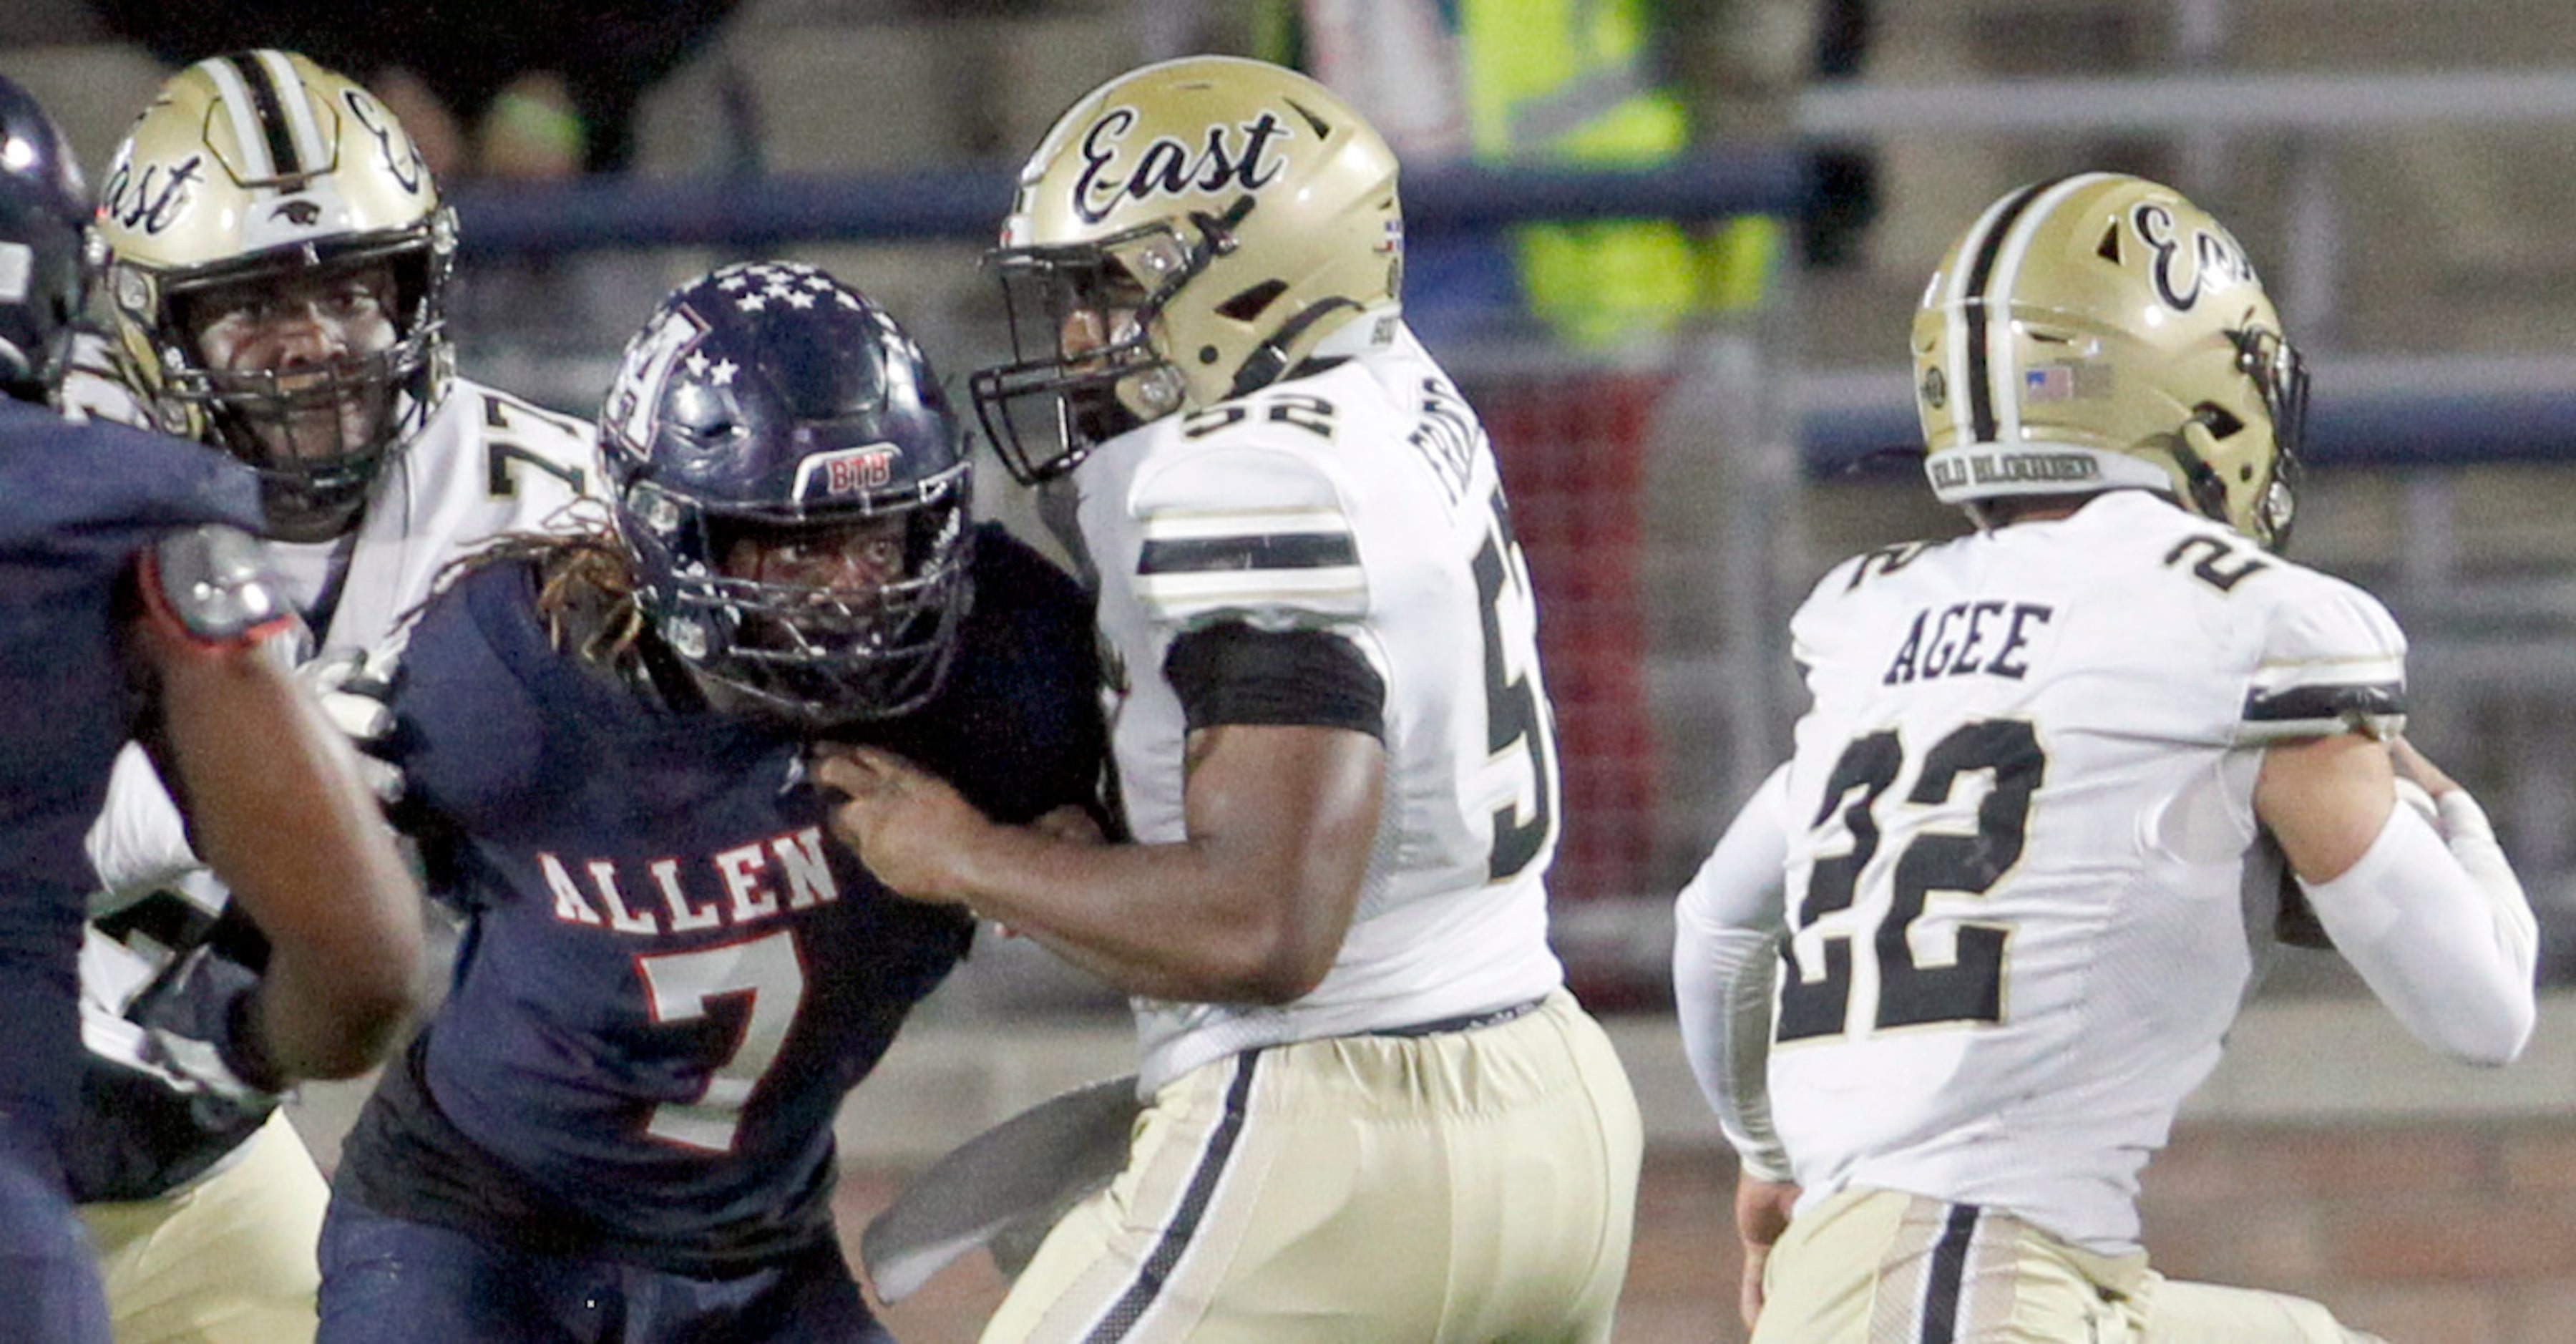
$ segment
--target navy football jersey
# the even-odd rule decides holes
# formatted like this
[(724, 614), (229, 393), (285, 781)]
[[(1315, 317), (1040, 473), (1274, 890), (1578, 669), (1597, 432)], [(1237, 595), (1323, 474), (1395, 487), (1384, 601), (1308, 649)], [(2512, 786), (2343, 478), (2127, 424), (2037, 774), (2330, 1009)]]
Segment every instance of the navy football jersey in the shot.
[[(965, 953), (973, 922), (959, 910), (906, 902), (883, 888), (827, 830), (828, 797), (805, 779), (803, 737), (758, 720), (660, 707), (596, 666), (554, 652), (535, 608), (535, 565), (507, 560), (470, 573), (428, 607), (411, 639), (394, 700), (409, 796), (438, 887), (467, 908), (470, 923), (448, 1000), (370, 1101), (343, 1155), (341, 1190), (378, 1212), (462, 1228), (540, 1251), (599, 1254), (692, 1274), (717, 1272), (830, 1236), (831, 1125), (844, 1096), (876, 1063), (905, 1015)], [(973, 606), (942, 694), (917, 714), (850, 733), (923, 761), (992, 815), (1017, 822), (1094, 798), (1104, 748), (1089, 609), (1068, 577), (989, 524), (976, 539)]]
[(42, 407), (0, 399), (0, 996), (0, 1109), (56, 1125), (76, 1086), (80, 1057), (76, 970), (81, 924), (94, 878), (82, 848), (83, 835), (102, 804), (112, 763), (137, 722), (117, 629), (119, 591), (135, 555), (165, 533), (205, 523), (258, 527), (257, 483), (246, 467), (202, 446), (108, 424), (72, 422)]

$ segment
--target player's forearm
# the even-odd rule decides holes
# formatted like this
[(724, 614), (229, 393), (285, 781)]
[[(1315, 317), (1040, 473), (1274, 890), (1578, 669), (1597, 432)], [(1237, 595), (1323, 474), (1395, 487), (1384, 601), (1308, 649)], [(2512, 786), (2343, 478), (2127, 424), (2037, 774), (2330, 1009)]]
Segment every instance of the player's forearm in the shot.
[(1383, 811), (1386, 755), (1375, 737), (1338, 728), (1275, 726), (1217, 726), (1191, 733), (1181, 842), (1099, 846), (1036, 827), (997, 825), (938, 778), (879, 748), (821, 749), (813, 766), (817, 783), (846, 796), (833, 813), (833, 830), (887, 886), (914, 899), (959, 905), (1043, 939), (1132, 994), (1197, 1001), (1285, 1003), (1307, 994), (1332, 969), (1366, 877)]
[(1767, 778), (1731, 823), (1696, 875), (1675, 900), (1676, 932), (1672, 968), (1681, 1037), (1690, 1066), (1725, 1135), (1750, 1175), (1777, 1182), (1790, 1179), (1787, 1156), (1769, 1117), (1766, 1076), (1778, 942), (1784, 931), (1784, 880), (1788, 841), (1786, 765)]
[(284, 1081), (348, 1078), (362, 1073), (383, 1059), (408, 1027), (417, 1001), (410, 984), (357, 981), (308, 955), (273, 953), (265, 972), (251, 994), (258, 1052)]
[(979, 914), (1027, 934), (1062, 957), (1130, 994), (1184, 1001), (1281, 1003), (1310, 991), (1338, 949), (1343, 924), (1292, 892), (1276, 889), (1242, 866), (1228, 866), (1221, 847), (1185, 843), (1148, 845), (1088, 845), (1061, 841), (1026, 828), (996, 827), (990, 842), (960, 854), (955, 895)]
[(218, 652), (192, 649), (159, 661), (165, 739), (202, 854), (273, 945), (257, 1016), (268, 1059), (289, 1077), (346, 1076), (378, 1058), (417, 1000), (422, 954), (419, 895), (370, 796), (357, 784), (348, 748), (275, 664), (247, 648)]
[(1767, 1092), (1767, 1065), (1778, 942), (1776, 936), (1742, 929), (1697, 928), (1685, 923), (1676, 935), (1674, 985), (1682, 1041), (1689, 1065), (1727, 1140), (1750, 1175), (1782, 1182), (1792, 1177), (1787, 1154), (1771, 1120)]
[(984, 913), (1073, 949), (1069, 955), (1133, 994), (1193, 1001), (1287, 1003), (1313, 990), (1336, 960), (1366, 873), (1384, 803), (1385, 751), (1374, 737), (1345, 730), (1303, 726), (1219, 725), (1190, 733), (1183, 841), (1107, 846), (969, 846), (967, 902)]
[(2536, 943), (2518, 883), (2497, 854), (2491, 873), (2474, 874), (2414, 808), (2395, 807), (2373, 845), (2350, 868), (2330, 881), (2302, 883), (2333, 944), (2413, 1034), (2435, 1049), (2473, 1063), (2498, 1064), (2514, 1059), (2528, 1042), (2537, 1016), (2532, 981)]

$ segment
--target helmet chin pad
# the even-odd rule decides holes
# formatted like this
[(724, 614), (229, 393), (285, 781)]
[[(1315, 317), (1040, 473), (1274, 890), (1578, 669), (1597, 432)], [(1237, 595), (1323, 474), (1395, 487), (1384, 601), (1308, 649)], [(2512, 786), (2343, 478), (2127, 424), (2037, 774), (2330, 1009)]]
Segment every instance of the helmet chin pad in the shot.
[[(2295, 512), (2293, 491), (2282, 470), (2286, 456), (2275, 452), (2259, 470), (2239, 446), (2222, 440), (2208, 422), (2196, 417), (2184, 424), (2176, 437), (2173, 455), (2178, 479), (2190, 508), (2243, 534), (2275, 554), (2285, 549)], [(2249, 426), (2237, 433), (2261, 432)]]
[(1142, 423), (1149, 423), (1179, 411), (1185, 402), (1186, 385), (1182, 375), (1165, 363), (1119, 379), (1115, 386), (1116, 400)]

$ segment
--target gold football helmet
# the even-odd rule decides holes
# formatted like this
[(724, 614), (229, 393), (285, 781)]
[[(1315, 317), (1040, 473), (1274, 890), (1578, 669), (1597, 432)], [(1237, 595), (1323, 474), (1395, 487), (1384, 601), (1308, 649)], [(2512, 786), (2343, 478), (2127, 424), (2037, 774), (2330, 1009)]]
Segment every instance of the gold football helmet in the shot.
[(1378, 133), (1340, 97), (1304, 75), (1251, 59), (1198, 56), (1148, 66), (1111, 80), (1079, 101), (1055, 124), (1024, 168), (1000, 246), (985, 259), (1001, 277), (1016, 359), (976, 373), (971, 386), (985, 427), (1014, 476), (1031, 483), (1069, 470), (1092, 446), (1133, 426), (1250, 393), (1285, 376), (1365, 313), (1362, 340), (1392, 338), (1403, 254), (1396, 157)]
[(2128, 486), (2156, 489), (2278, 551), (2287, 542), (2293, 515), (2292, 488), (2306, 399), (2307, 377), (2244, 250), (2216, 220), (2169, 187), (2131, 176), (2096, 172), (2020, 188), (1992, 204), (1951, 248), (1926, 290), (1912, 330), (1916, 399), (1927, 450), (1926, 469), (1938, 498), (1980, 515), (1983, 502), (2014, 496), (2078, 494)]
[[(86, 258), (107, 301), (120, 369), (166, 431), (222, 446), (261, 471), (272, 529), (305, 540), (347, 527), (389, 456), (420, 427), (443, 395), (452, 369), (442, 304), (456, 239), (454, 223), (410, 138), (387, 109), (361, 86), (294, 53), (257, 49), (201, 61), (168, 80), (122, 141), (104, 179)], [(211, 296), (374, 266), (389, 274), (393, 343), (282, 369), (216, 369), (200, 347)], [(339, 426), (344, 419), (364, 428), (329, 430), (323, 450), (294, 445), (317, 423)]]

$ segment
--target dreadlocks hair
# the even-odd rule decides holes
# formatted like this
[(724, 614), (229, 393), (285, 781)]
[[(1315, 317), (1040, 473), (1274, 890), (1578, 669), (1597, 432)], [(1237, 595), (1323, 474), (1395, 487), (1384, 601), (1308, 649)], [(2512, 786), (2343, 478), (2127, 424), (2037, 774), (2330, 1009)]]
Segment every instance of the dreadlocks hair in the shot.
[(535, 606), (546, 627), (550, 646), (558, 653), (569, 651), (597, 666), (614, 667), (629, 656), (646, 628), (630, 555), (611, 521), (593, 511), (580, 511), (578, 502), (547, 521), (563, 531), (506, 533), (446, 564), (434, 580), (433, 591), (441, 590), (467, 573), (495, 564), (528, 563), (537, 571), (539, 589)]

